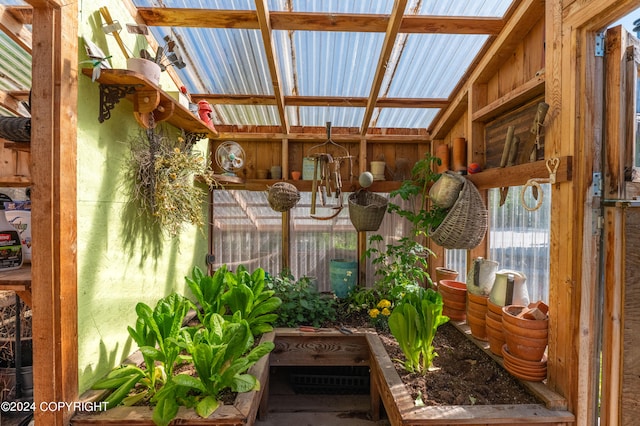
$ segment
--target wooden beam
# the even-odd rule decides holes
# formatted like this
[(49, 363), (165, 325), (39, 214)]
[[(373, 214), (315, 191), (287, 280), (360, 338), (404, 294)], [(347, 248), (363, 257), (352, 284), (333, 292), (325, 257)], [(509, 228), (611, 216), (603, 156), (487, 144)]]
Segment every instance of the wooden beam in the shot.
[[(386, 32), (391, 19), (389, 15), (377, 14), (362, 14), (270, 11), (270, 27), (274, 30), (293, 31), (297, 30), (308, 31), (371, 32)], [(140, 15), (149, 26), (161, 26), (205, 28), (259, 29), (259, 13), (253, 11), (223, 10), (185, 8), (138, 8)], [(402, 18), (398, 32), (405, 33), (485, 34), (494, 35), (499, 34), (505, 22), (500, 18), (456, 16), (426, 16), (406, 16)]]
[(28, 53), (32, 53), (32, 36), (31, 32), (24, 23), (20, 22), (11, 11), (10, 7), (0, 5), (0, 30), (2, 31), (17, 44)]
[[(33, 113), (38, 119), (32, 122), (32, 233), (38, 241), (32, 252), (33, 345), (34, 401), (78, 402), (77, 279), (77, 218), (76, 179), (77, 109), (78, 5), (76, 0), (59, 9), (49, 2), (36, 2), (33, 18)], [(74, 410), (36, 410), (34, 414), (36, 424), (59, 426), (68, 424)]]
[(24, 111), (21, 111), (21, 109), (25, 109), (20, 105), (20, 100), (13, 96), (12, 96), (11, 92), (6, 92), (0, 89), (0, 105), (10, 111), (19, 116), (23, 115)]
[(387, 69), (387, 65), (391, 56), (407, 2), (407, 0), (395, 0), (392, 12), (388, 25), (372, 84), (369, 95), (361, 126), (361, 135), (366, 135), (376, 104), (385, 74)]
[[(314, 96), (284, 96), (284, 102), (285, 106), (327, 106), (350, 107), (366, 107), (368, 98), (362, 97), (315, 96)], [(192, 97), (196, 99), (203, 99), (212, 104), (227, 105), (277, 105), (276, 97), (272, 95), (262, 95), (248, 94), (236, 95), (232, 94), (228, 95), (222, 94), (193, 94)], [(446, 108), (450, 103), (447, 99), (431, 98), (379, 98), (376, 103), (376, 107), (400, 108)]]
[[(477, 186), (480, 190), (513, 186), (519, 186), (523, 185), (530, 179), (542, 179), (549, 178), (549, 173), (544, 160), (508, 167), (488, 169), (476, 174), (468, 175), (467, 178)], [(573, 172), (573, 161), (572, 157), (561, 157), (556, 177), (556, 183), (571, 181)]]
[(272, 37), (272, 30), (270, 20), (270, 14), (266, 0), (255, 0), (259, 24), (265, 51), (265, 53), (269, 69), (277, 107), (281, 125), (285, 134), (289, 133), (289, 124), (285, 109), (284, 94), (281, 85), (280, 71), (276, 56), (275, 48)]

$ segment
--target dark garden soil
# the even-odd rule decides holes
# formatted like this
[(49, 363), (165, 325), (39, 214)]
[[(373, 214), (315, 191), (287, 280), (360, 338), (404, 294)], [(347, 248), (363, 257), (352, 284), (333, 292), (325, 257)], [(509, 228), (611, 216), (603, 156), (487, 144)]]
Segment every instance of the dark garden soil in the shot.
[[(394, 362), (398, 373), (415, 400), (420, 394), (425, 405), (431, 406), (454, 405), (536, 404), (540, 402), (524, 387), (495, 361), (453, 325), (446, 323), (438, 328), (434, 341), (435, 350), (438, 355), (433, 362), (432, 370), (425, 376), (407, 373), (398, 362)], [(379, 331), (378, 333), (391, 359), (404, 359), (404, 356), (394, 337), (389, 332)], [(348, 328), (372, 327), (368, 319), (351, 317), (348, 323), (343, 323)]]

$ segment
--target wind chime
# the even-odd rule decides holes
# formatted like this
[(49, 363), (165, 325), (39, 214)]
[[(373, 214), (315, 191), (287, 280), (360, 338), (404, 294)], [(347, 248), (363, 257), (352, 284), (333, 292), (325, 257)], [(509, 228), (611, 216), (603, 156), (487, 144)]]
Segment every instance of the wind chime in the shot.
[[(352, 180), (353, 176), (353, 157), (346, 148), (334, 142), (331, 138), (331, 123), (327, 122), (326, 126), (327, 130), (327, 141), (321, 144), (313, 146), (307, 153), (307, 157), (313, 158), (314, 164), (314, 173), (312, 187), (310, 217), (319, 220), (329, 220), (336, 217), (340, 213), (344, 206), (342, 192), (342, 185), (341, 168), (343, 163), (348, 162), (349, 168), (349, 179)], [(320, 203), (322, 207), (329, 207), (334, 211), (328, 216), (316, 216), (316, 210), (317, 198), (320, 198)], [(326, 149), (332, 146), (336, 147), (337, 152), (333, 155)], [(336, 204), (330, 207), (328, 198), (335, 197)]]

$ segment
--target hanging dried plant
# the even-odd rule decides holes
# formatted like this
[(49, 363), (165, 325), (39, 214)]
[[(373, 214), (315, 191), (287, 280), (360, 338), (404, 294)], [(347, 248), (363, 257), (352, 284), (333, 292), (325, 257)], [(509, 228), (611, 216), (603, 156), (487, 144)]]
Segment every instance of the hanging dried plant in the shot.
[(213, 172), (203, 154), (192, 148), (194, 142), (182, 133), (175, 137), (168, 137), (166, 130), (146, 129), (130, 140), (130, 157), (124, 177), (131, 183), (131, 199), (137, 203), (139, 213), (172, 237), (178, 235), (186, 222), (199, 227), (204, 226), (203, 206), (206, 201), (207, 193), (193, 184), (196, 177), (211, 189), (219, 185), (213, 178)]

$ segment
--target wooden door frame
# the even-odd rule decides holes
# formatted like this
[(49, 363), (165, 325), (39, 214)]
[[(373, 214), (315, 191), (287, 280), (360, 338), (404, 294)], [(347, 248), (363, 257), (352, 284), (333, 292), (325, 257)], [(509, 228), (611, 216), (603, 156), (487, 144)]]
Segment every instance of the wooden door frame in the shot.
[(35, 242), (32, 252), (32, 312), (34, 395), (36, 424), (49, 425), (67, 425), (74, 408), (55, 408), (47, 404), (43, 410), (40, 404), (78, 402), (77, 273), (77, 207), (76, 200), (78, 23), (78, 2), (74, 0), (26, 0), (33, 8), (31, 172), (32, 180), (32, 234)]

